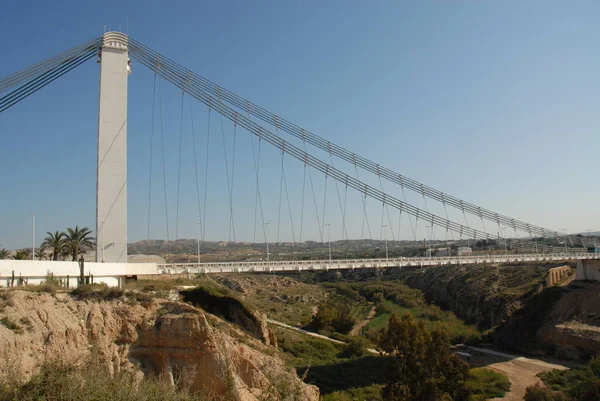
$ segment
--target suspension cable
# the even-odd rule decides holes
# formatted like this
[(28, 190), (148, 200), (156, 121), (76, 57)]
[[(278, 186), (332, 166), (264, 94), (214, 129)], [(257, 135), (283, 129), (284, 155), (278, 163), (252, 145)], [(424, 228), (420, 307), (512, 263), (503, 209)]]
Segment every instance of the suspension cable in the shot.
[(179, 239), (178, 238), (179, 214), (180, 196), (180, 187), (181, 165), (182, 139), (183, 135), (183, 118), (184, 96), (184, 92), (182, 89), (181, 96), (181, 109), (179, 141), (178, 162), (177, 186), (176, 217), (176, 227), (175, 240)]
[(207, 221), (206, 217), (207, 209), (208, 177), (209, 157), (210, 153), (209, 152), (210, 139), (211, 123), (211, 109), (209, 105), (208, 112), (208, 117), (207, 138), (206, 143), (205, 166), (204, 189), (204, 197), (203, 212), (204, 216), (203, 217), (204, 225), (202, 229), (202, 236), (201, 241), (202, 239), (201, 251), (204, 246), (206, 226), (207, 226)]
[[(339, 191), (338, 180), (334, 181), (337, 195), (338, 202), (342, 219), (342, 241), (344, 238), (344, 234), (347, 238), (346, 224), (345, 213), (345, 208), (342, 207), (342, 203), (340, 193)], [(331, 166), (334, 166), (333, 158), (331, 154), (330, 155), (330, 162)]]
[[(354, 159), (358, 166), (373, 173), (379, 168), (381, 176), (391, 181), (399, 183), (400, 176), (408, 189), (419, 192), (422, 188), (426, 196), (439, 201), (443, 193), (448, 205), (459, 208), (460, 201), (468, 212), (495, 221), (499, 218), (503, 223), (511, 227), (517, 227), (523, 231), (534, 231), (544, 236), (555, 236), (559, 234), (555, 231), (536, 226), (484, 209), (472, 204), (468, 203), (394, 172), (319, 137), (285, 120), (218, 86), (206, 79), (195, 74), (167, 58), (163, 58), (175, 76), (190, 73), (196, 87), (204, 93), (215, 95), (218, 91), (223, 101), (239, 108), (245, 108), (251, 114), (268, 123), (277, 118), (280, 126), (284, 131), (299, 138), (304, 137), (307, 142), (326, 151), (330, 146), (333, 154), (349, 162)], [(159, 54), (138, 42), (130, 39), (132, 54), (139, 59), (145, 58), (151, 60), (159, 56)]]
[[(200, 225), (200, 229), (202, 233), (204, 222), (202, 212), (201, 204), (199, 179), (198, 168), (198, 159), (197, 154), (195, 134), (192, 100), (189, 96), (190, 102), (190, 112), (191, 122), (192, 140), (194, 160), (195, 179), (196, 187), (197, 198), (198, 216), (198, 221)], [(200, 255), (197, 256), (200, 257)]]
[(233, 211), (232, 205), (232, 201), (231, 186), (230, 181), (228, 160), (226, 146), (225, 136), (224, 131), (223, 117), (224, 116), (220, 115), (221, 127), (222, 140), (224, 157), (226, 174), (227, 185), (229, 205), (229, 217), (228, 242), (232, 241), (231, 240), (231, 235), (232, 209)]
[(67, 63), (45, 73), (35, 78), (9, 93), (0, 99), (0, 113), (3, 112), (44, 87), (67, 73), (80, 65), (84, 63), (95, 55), (95, 52), (89, 52), (74, 59)]
[[(205, 94), (196, 85), (192, 88), (189, 88), (189, 93), (204, 103), (218, 110), (219, 113), (233, 121), (238, 118), (240, 124), (261, 138), (280, 149), (285, 149), (285, 152), (301, 160), (306, 158), (310, 166), (343, 182), (348, 179), (348, 185), (360, 191), (366, 192), (368, 196), (383, 201), (396, 208), (403, 204), (406, 211), (408, 213), (425, 218), (429, 223), (444, 227), (445, 219), (422, 210), (390, 196), (386, 196), (378, 190), (370, 186), (355, 180), (342, 172), (332, 167), (311, 155), (304, 152), (294, 146), (289, 144), (283, 147), (281, 139), (269, 131), (253, 122), (240, 115), (229, 107), (220, 102), (215, 102), (212, 96)], [(181, 87), (181, 75), (176, 70), (164, 65), (158, 73), (170, 80), (175, 85)], [(490, 237), (490, 234), (473, 229), (468, 230), (456, 222), (448, 222), (449, 228), (458, 232), (462, 229), (468, 231), (468, 233), (480, 238), (486, 239)], [(138, 54), (136, 58), (144, 65), (150, 64), (152, 59), (145, 59), (142, 55)]]
[[(325, 217), (326, 207), (327, 194), (328, 174), (327, 169), (326, 167), (325, 174), (324, 193), (323, 204), (322, 223), (322, 231), (324, 234), (325, 221), (326, 221)], [(323, 242), (323, 238), (322, 237), (321, 242)]]
[(233, 199), (234, 183), (235, 161), (236, 142), (237, 132), (237, 123), (234, 123), (233, 141), (232, 156), (231, 179), (231, 187), (230, 192), (232, 200), (230, 204), (230, 229), (233, 233), (233, 239), (235, 243), (236, 241), (235, 224), (233, 210)]
[(153, 86), (152, 103), (151, 122), (150, 149), (149, 172), (148, 207), (147, 230), (147, 258), (149, 258), (150, 252), (150, 237), (151, 207), (152, 173), (153, 149), (154, 126), (155, 114), (155, 104), (156, 82), (157, 77), (156, 72), (154, 73)]
[(301, 205), (300, 224), (299, 243), (302, 243), (303, 224), (304, 208), (305, 195), (306, 175), (307, 165), (304, 162), (303, 179), (302, 193), (301, 200)]
[(167, 248), (167, 255), (170, 251), (169, 223), (168, 214), (167, 191), (166, 174), (165, 154), (164, 147), (164, 134), (163, 125), (162, 90), (161, 82), (160, 78), (158, 82), (159, 102), (160, 125), (161, 137), (161, 149), (162, 161), (163, 183), (164, 193), (165, 215), (166, 228)]
[(92, 50), (94, 53), (100, 49), (103, 41), (103, 37), (97, 37), (93, 39), (46, 59), (0, 79), (0, 93), (5, 91), (13, 87), (17, 86), (33, 77), (47, 72), (56, 68), (62, 64)]

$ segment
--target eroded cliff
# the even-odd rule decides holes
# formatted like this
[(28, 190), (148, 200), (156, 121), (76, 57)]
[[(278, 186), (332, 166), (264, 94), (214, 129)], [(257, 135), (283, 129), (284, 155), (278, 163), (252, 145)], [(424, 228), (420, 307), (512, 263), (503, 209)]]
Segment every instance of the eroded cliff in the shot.
[(317, 388), (302, 383), (293, 372), (286, 368), (276, 350), (230, 326), (226, 332), (219, 328), (226, 324), (198, 309), (180, 302), (163, 300), (155, 300), (145, 307), (122, 299), (110, 301), (75, 301), (67, 294), (52, 294), (13, 291), (0, 293), (0, 374), (21, 377), (24, 381), (45, 361), (54, 360), (75, 364), (93, 354), (106, 364), (112, 372), (126, 369), (139, 372), (139, 376), (154, 375), (174, 384), (184, 376), (191, 391), (226, 396), (234, 400), (319, 400)]

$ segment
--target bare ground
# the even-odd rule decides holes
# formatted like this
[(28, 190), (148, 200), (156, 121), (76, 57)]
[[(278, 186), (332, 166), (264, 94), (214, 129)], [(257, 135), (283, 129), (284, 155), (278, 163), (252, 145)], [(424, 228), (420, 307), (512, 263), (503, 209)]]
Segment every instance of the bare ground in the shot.
[(359, 323), (356, 324), (350, 331), (348, 335), (351, 336), (358, 336), (363, 328), (372, 320), (376, 313), (376, 308), (377, 307), (373, 306), (364, 320)]
[(505, 374), (511, 382), (511, 391), (501, 398), (495, 398), (491, 401), (519, 401), (523, 400), (526, 390), (526, 388), (540, 382), (536, 374), (554, 369), (567, 369), (568, 367), (561, 364), (545, 362), (541, 360), (522, 357), (485, 349), (481, 348), (470, 347), (471, 358), (469, 362), (473, 365), (487, 368)]

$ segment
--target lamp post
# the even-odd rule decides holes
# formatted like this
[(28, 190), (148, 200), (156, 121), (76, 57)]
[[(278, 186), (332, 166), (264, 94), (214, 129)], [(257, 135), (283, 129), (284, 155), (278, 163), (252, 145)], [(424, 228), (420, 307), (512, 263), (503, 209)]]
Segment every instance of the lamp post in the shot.
[(200, 264), (200, 223), (201, 223), (199, 219), (197, 222), (197, 263)]
[(565, 228), (561, 229), (562, 232), (563, 230), (564, 235), (564, 239), (563, 237), (564, 242), (565, 254), (567, 254), (567, 238), (566, 233), (567, 229)]
[(264, 223), (265, 229), (265, 237), (266, 247), (267, 257), (267, 261), (268, 263), (270, 258), (269, 255), (269, 250), (268, 233), (268, 228), (269, 222), (265, 222), (267, 223)]
[(384, 239), (385, 237), (385, 249), (386, 263), (387, 265), (388, 259), (388, 252), (387, 235), (387, 229), (388, 225), (386, 224), (387, 225), (382, 225), (382, 227), (384, 230), (385, 234)]
[(432, 257), (431, 249), (431, 245), (430, 240), (431, 234), (429, 229), (433, 227), (430, 225), (428, 225), (424, 227), (427, 229), (428, 233), (428, 248), (429, 257)]
[(33, 213), (31, 213), (32, 219), (32, 260), (35, 260), (35, 214)]
[(328, 239), (328, 244), (329, 262), (331, 265), (332, 261), (331, 249), (330, 234), (330, 223), (325, 224), (325, 225), (328, 229), (327, 237)]
[(507, 244), (506, 231), (506, 227), (501, 227), (502, 234), (504, 238), (505, 246), (505, 254), (508, 255)]
[(105, 259), (105, 252), (104, 233), (104, 221), (102, 221), (101, 224), (101, 235), (102, 239), (101, 243), (102, 251), (102, 258), (101, 262), (104, 263)]

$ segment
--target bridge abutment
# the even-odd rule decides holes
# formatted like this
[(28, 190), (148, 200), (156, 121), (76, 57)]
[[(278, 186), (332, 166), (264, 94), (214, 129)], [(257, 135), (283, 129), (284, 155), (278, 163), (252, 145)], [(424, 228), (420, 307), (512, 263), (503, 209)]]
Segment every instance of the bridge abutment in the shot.
[(576, 276), (576, 280), (593, 280), (600, 281), (600, 260), (596, 259), (591, 259), (587, 260), (577, 260)]
[(100, 54), (100, 76), (97, 162), (96, 262), (127, 263), (127, 82), (130, 69), (127, 45), (127, 36), (119, 32), (106, 32)]

